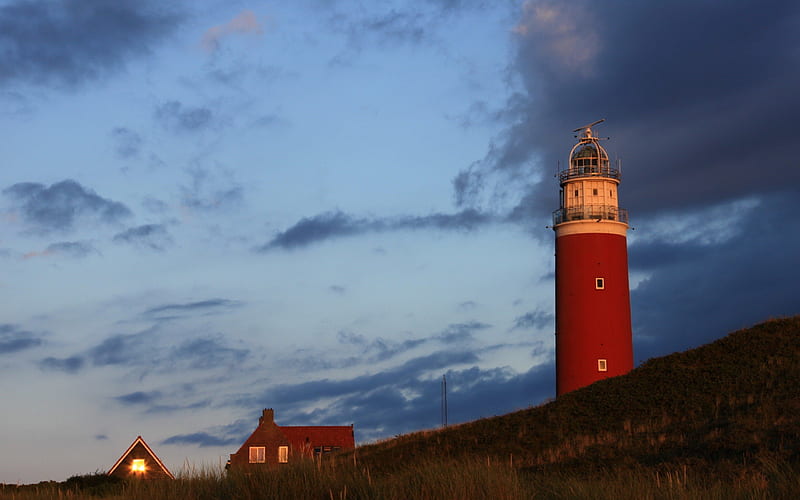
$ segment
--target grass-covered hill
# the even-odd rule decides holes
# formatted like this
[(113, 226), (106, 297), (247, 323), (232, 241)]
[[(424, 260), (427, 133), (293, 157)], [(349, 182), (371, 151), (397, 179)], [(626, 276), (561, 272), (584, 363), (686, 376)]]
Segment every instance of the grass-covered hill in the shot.
[(545, 405), (439, 430), (414, 433), (357, 449), (357, 461), (379, 470), (390, 470), (399, 464), (441, 458), (477, 457), (482, 459), (501, 461), (532, 470), (588, 471), (603, 468), (667, 466), (671, 468), (687, 466), (697, 470), (738, 473), (751, 464), (767, 459), (775, 463), (797, 463), (800, 458), (800, 320), (800, 316), (767, 321), (696, 349), (650, 360), (627, 375), (605, 380), (565, 395)]

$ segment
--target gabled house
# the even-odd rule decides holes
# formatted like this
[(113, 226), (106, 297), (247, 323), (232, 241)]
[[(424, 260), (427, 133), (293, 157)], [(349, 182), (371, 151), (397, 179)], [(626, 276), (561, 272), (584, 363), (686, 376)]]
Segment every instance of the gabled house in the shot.
[(355, 446), (353, 426), (279, 426), (274, 422), (274, 409), (264, 409), (257, 427), (235, 454), (230, 455), (229, 465), (232, 469), (239, 468), (282, 464), (304, 458), (313, 458), (341, 450), (353, 450)]
[(138, 436), (130, 446), (110, 469), (107, 474), (113, 476), (124, 478), (159, 479), (174, 479), (174, 476), (146, 443), (141, 436)]

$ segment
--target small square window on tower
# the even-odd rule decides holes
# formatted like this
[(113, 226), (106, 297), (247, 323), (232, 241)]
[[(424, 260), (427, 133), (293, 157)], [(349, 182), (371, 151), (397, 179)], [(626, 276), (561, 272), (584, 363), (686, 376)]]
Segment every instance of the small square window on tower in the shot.
[(597, 363), (599, 372), (606, 372), (607, 370), (607, 360), (605, 359), (598, 359)]
[(601, 290), (605, 288), (604, 278), (600, 277), (596, 278), (595, 277), (595, 281), (596, 289)]

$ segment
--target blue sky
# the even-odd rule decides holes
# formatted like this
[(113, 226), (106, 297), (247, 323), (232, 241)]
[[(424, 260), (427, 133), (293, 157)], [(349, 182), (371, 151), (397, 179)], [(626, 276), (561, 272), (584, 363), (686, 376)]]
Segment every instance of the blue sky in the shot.
[(240, 446), (265, 406), (275, 408), (277, 422), (288, 425), (354, 424), (359, 443), (440, 424), (440, 377), (447, 374), (450, 423), (505, 413), (553, 398), (553, 234), (547, 227), (559, 201), (554, 172), (573, 144), (572, 129), (600, 118), (610, 154), (622, 160), (621, 206), (629, 210), (633, 228), (629, 237), (635, 361), (694, 347), (767, 318), (800, 313), (798, 245), (800, 241), (800, 171), (793, 132), (800, 109), (795, 89), (800, 88), (800, 7), (794, 2), (594, 2), (442, 0), (247, 2), (0, 1), (0, 126), (3, 166), (0, 170), (0, 304), (1, 482), (33, 482), (107, 469), (139, 434), (175, 473), (186, 463), (218, 465)]

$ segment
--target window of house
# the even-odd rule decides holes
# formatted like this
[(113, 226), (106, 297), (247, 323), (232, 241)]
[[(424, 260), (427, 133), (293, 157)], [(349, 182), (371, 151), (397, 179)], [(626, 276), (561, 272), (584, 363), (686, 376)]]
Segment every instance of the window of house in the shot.
[(278, 449), (278, 462), (281, 463), (288, 463), (288, 446), (279, 446)]
[(597, 366), (598, 364), (598, 371), (601, 372), (606, 372), (607, 370), (607, 360), (605, 359), (598, 359)]
[(143, 459), (133, 459), (131, 467), (131, 471), (134, 472), (145, 472), (146, 469), (145, 464), (145, 460)]
[(593, 195), (598, 195), (598, 189), (594, 188), (596, 189), (593, 189)]
[(251, 446), (249, 449), (249, 463), (265, 463), (266, 461), (265, 446)]
[(579, 196), (579, 190), (576, 189), (574, 192), (574, 196), (577, 197)]
[(595, 278), (596, 284), (596, 289), (600, 290), (604, 289), (604, 278), (598, 277), (599, 278)]

